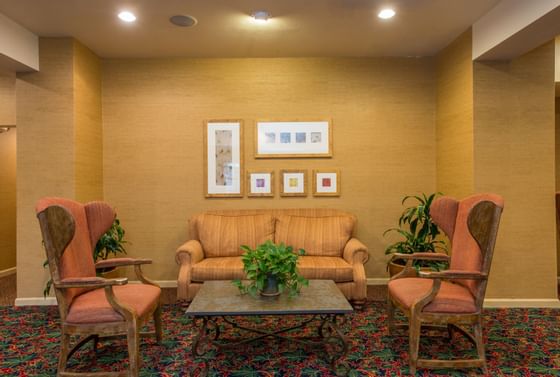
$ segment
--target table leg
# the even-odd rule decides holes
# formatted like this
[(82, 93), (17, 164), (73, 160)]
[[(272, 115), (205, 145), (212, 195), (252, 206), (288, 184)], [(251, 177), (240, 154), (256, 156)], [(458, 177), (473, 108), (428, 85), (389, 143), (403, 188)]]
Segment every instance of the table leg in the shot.
[(347, 354), (349, 349), (347, 340), (340, 329), (339, 325), (336, 323), (339, 316), (330, 314), (321, 316), (321, 322), (319, 325), (319, 335), (323, 338), (323, 342), (325, 349), (326, 359), (330, 364), (332, 369), (336, 372), (337, 376), (346, 376), (350, 369), (349, 364), (343, 359)]

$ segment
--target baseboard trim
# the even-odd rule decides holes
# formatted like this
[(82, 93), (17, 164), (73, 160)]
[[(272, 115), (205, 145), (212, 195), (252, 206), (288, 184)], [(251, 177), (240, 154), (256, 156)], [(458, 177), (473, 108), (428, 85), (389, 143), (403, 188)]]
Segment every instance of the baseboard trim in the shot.
[(12, 267), (4, 270), (0, 270), (0, 278), (12, 275), (16, 273), (16, 267)]
[(560, 308), (560, 301), (557, 299), (541, 299), (484, 299), (484, 308)]
[(383, 285), (387, 285), (389, 281), (389, 278), (368, 278), (367, 281), (367, 285), (376, 286)]
[(55, 297), (54, 297), (48, 296), (50, 297), (38, 297), (20, 298), (16, 298), (14, 305), (17, 307), (26, 306), (50, 306), (57, 305), (57, 301)]

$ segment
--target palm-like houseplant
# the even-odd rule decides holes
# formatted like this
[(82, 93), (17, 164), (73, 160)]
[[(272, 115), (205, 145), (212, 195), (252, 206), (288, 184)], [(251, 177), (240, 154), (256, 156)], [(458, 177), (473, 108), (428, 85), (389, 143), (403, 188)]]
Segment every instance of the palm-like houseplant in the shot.
[[(434, 193), (427, 196), (425, 193), (420, 196), (414, 195), (405, 196), (402, 201), (402, 205), (411, 200), (415, 201), (413, 205), (406, 207), (402, 213), (398, 221), (399, 227), (389, 229), (384, 232), (384, 236), (388, 233), (398, 233), (402, 239), (387, 246), (384, 254), (408, 254), (426, 252), (447, 252), (447, 244), (439, 238), (440, 232), (439, 228), (433, 221), (430, 214), (430, 208), (433, 201), (440, 193)], [(447, 262), (436, 261), (414, 260), (413, 266), (418, 269), (422, 267), (428, 267), (439, 271), (447, 267)], [(389, 261), (398, 264), (404, 264), (404, 261), (397, 259)]]
[(245, 252), (242, 256), (242, 260), (244, 265), (244, 270), (249, 283), (245, 284), (240, 280), (234, 280), (233, 284), (237, 286), (242, 293), (248, 293), (254, 296), (258, 293), (265, 296), (275, 296), (281, 293), (285, 290), (289, 291), (290, 298), (296, 295), (300, 292), (301, 286), (308, 286), (308, 281), (297, 273), (297, 260), (300, 255), (304, 255), (305, 251), (301, 249), (294, 253), (292, 246), (287, 246), (282, 243), (278, 245), (269, 240), (253, 249), (243, 244), (241, 247)]

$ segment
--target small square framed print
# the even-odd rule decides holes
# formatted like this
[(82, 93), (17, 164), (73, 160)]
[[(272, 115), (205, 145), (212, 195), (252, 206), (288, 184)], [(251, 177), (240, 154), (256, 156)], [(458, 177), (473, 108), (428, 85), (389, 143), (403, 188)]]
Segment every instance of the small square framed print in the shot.
[(340, 196), (340, 170), (313, 170), (313, 196)]
[(274, 171), (251, 170), (247, 170), (248, 190), (247, 197), (274, 197)]
[(281, 187), (280, 196), (290, 197), (291, 196), (307, 196), (307, 182), (306, 184), (307, 176), (307, 172), (304, 170), (280, 170), (281, 182)]

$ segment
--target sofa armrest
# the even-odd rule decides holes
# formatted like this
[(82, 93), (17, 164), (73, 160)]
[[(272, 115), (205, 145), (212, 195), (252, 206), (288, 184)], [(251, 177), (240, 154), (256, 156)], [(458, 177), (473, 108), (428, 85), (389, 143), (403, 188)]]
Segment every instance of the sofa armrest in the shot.
[(347, 262), (352, 265), (355, 263), (365, 264), (369, 258), (368, 250), (366, 246), (356, 238), (351, 238), (347, 243), (344, 249), (343, 254), (343, 259)]
[(204, 254), (201, 243), (197, 240), (189, 240), (179, 247), (176, 252), (176, 263), (180, 265), (189, 264), (195, 264), (204, 259)]

